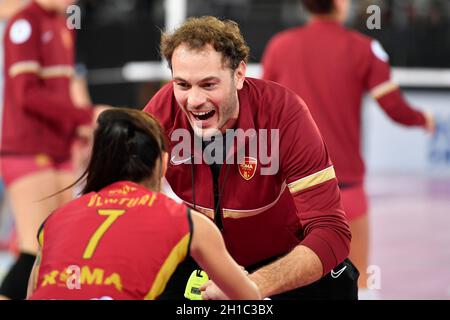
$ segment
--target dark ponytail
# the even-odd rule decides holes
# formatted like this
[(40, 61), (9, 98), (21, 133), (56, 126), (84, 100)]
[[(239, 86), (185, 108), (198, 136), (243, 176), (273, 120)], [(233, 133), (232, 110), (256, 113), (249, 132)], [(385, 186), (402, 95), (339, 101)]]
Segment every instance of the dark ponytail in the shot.
[(163, 130), (155, 118), (145, 112), (132, 109), (120, 108), (113, 108), (101, 113), (98, 120), (98, 126), (94, 134), (94, 141), (91, 156), (87, 169), (77, 182), (86, 177), (86, 184), (81, 194), (85, 194), (94, 191), (96, 192), (112, 183), (125, 180), (139, 182), (149, 178), (160, 179), (159, 173), (155, 172), (159, 158), (162, 160), (162, 152), (167, 150), (167, 145)]

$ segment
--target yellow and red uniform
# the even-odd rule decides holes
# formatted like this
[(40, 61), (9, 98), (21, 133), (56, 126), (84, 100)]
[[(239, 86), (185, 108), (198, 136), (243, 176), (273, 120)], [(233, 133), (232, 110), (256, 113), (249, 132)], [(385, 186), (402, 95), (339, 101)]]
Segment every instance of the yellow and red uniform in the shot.
[(113, 184), (96, 193), (92, 192), (74, 200), (50, 215), (39, 232), (39, 239), (41, 246), (41, 261), (38, 271), (36, 288), (30, 299), (155, 299), (160, 295), (178, 264), (184, 260), (189, 250), (192, 226), (189, 211), (185, 205), (176, 203), (164, 195), (152, 192), (135, 183), (122, 181)]

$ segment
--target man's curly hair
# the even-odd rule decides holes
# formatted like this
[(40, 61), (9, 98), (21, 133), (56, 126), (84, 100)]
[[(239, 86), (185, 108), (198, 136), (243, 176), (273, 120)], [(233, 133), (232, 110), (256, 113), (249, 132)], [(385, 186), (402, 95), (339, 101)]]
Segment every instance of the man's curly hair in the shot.
[(245, 41), (236, 22), (229, 20), (219, 20), (218, 18), (210, 16), (205, 16), (198, 18), (190, 18), (172, 34), (163, 33), (161, 40), (161, 54), (165, 57), (169, 64), (170, 69), (172, 69), (172, 56), (175, 49), (182, 44), (186, 44), (189, 48), (201, 50), (204, 46), (209, 44), (218, 52), (222, 53), (223, 57), (223, 62), (227, 64), (233, 71), (238, 67), (241, 61), (247, 62), (250, 50)]

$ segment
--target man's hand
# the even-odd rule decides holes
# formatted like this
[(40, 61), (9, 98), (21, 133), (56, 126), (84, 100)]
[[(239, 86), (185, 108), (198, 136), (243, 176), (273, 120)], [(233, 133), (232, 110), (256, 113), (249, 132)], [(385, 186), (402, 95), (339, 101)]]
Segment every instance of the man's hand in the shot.
[[(212, 280), (208, 280), (200, 289), (202, 293), (202, 299), (205, 300), (229, 300), (228, 296), (225, 295), (216, 285)], [(249, 272), (242, 266), (239, 267), (244, 271), (245, 275), (249, 275)]]
[(202, 299), (205, 300), (229, 300), (229, 298), (217, 287), (213, 281), (209, 280), (200, 288), (202, 295)]

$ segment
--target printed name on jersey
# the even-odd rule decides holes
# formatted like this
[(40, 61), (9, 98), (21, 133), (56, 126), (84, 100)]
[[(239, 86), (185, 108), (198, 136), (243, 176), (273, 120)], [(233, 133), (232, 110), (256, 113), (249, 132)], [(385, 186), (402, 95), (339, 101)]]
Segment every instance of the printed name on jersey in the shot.
[(15, 44), (20, 44), (26, 42), (30, 37), (32, 32), (32, 28), (30, 23), (25, 19), (20, 19), (13, 23), (13, 24), (10, 30), (10, 37), (11, 41)]
[(80, 268), (79, 274), (73, 273), (74, 270), (71, 270), (67, 268), (58, 270), (58, 269), (49, 270), (49, 272), (43, 274), (42, 278), (41, 278), (39, 287), (53, 286), (64, 287), (70, 290), (70, 283), (73, 281), (78, 281), (82, 289), (83, 286), (106, 286), (114, 288), (119, 292), (123, 292), (122, 276), (117, 272), (113, 272), (102, 268), (85, 265)]
[(389, 60), (389, 56), (382, 46), (379, 41), (375, 40), (373, 40), (371, 44), (371, 48), (373, 53), (376, 57), (382, 61), (387, 63)]

